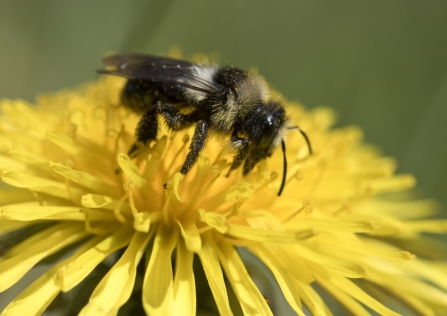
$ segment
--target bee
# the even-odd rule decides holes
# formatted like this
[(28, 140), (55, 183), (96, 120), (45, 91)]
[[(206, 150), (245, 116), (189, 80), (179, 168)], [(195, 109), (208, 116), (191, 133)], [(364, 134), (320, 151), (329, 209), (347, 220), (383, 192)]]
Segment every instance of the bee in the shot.
[[(175, 131), (187, 128), (195, 124), (195, 129), (186, 158), (180, 170), (181, 174), (186, 175), (197, 161), (199, 154), (204, 148), (211, 133), (230, 136), (230, 144), (235, 153), (227, 176), (243, 164), (243, 176), (249, 174), (258, 162), (271, 156), (276, 148), (281, 145), (283, 156), (283, 175), (278, 197), (282, 192), (286, 181), (287, 167), (285, 136), (287, 130), (296, 129), (300, 131), (306, 141), (310, 155), (313, 151), (308, 137), (299, 127), (290, 123), (284, 107), (281, 103), (270, 98), (267, 85), (260, 75), (231, 66), (197, 64), (187, 61), (134, 53), (108, 56), (103, 59), (107, 70), (99, 70), (98, 73), (123, 77), (128, 80), (121, 94), (122, 103), (132, 111), (141, 115), (135, 133), (137, 141), (130, 149), (128, 154), (132, 158), (138, 150), (137, 142), (147, 145), (157, 138), (159, 119), (161, 117), (169, 129)], [(188, 112), (184, 111), (185, 108), (193, 108)]]

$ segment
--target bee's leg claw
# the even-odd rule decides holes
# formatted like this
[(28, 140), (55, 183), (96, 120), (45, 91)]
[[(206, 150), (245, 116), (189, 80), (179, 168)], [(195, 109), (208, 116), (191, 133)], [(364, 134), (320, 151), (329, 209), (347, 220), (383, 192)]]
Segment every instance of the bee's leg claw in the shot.
[(237, 151), (236, 155), (234, 156), (232, 164), (228, 173), (225, 177), (229, 177), (231, 171), (237, 169), (247, 157), (249, 153), (249, 142), (247, 139), (243, 138), (237, 136), (237, 131), (235, 130), (231, 138), (230, 142), (233, 148), (235, 148)]

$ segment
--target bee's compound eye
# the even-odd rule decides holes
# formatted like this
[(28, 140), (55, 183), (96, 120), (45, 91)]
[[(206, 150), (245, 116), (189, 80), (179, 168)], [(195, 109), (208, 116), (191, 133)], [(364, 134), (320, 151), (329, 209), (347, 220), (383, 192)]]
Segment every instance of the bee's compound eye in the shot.
[(271, 138), (272, 138), (271, 135), (272, 134), (268, 134), (264, 133), (261, 139), (261, 141), (259, 146), (265, 148), (263, 147), (267, 147), (270, 142)]
[(275, 118), (271, 115), (267, 115), (265, 118), (266, 120), (263, 128), (261, 141), (259, 145), (261, 146), (259, 147), (268, 147), (273, 141), (277, 133), (278, 128), (281, 121)]
[(264, 129), (262, 135), (261, 141), (260, 143), (260, 147), (268, 147), (272, 141), (273, 141), (274, 137), (275, 128), (273, 124), (268, 124)]

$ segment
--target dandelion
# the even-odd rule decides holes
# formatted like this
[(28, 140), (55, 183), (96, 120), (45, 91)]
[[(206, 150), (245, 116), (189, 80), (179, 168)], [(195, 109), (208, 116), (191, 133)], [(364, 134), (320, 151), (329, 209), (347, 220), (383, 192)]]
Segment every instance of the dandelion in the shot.
[(0, 233), (4, 244), (0, 261), (0, 291), (8, 290), (38, 263), (56, 257), (60, 260), (5, 307), (2, 315), (40, 315), (60, 293), (69, 291), (94, 274), (104, 261), (110, 264), (97, 284), (79, 315), (116, 315), (129, 299), (137, 297), (148, 315), (195, 315), (205, 299), (198, 277), (197, 265), (205, 276), (216, 312), (227, 316), (236, 312), (228, 297), (231, 290), (245, 315), (271, 315), (275, 303), (263, 295), (250, 276), (237, 249), (243, 247), (260, 259), (274, 275), (287, 301), (298, 315), (304, 315), (304, 306), (314, 315), (331, 315), (330, 308), (320, 294), (326, 291), (353, 315), (367, 315), (372, 311), (386, 315), (397, 315), (394, 302), (399, 301), (420, 315), (438, 315), (447, 311), (447, 265), (435, 260), (441, 249), (425, 233), (446, 233), (447, 222), (430, 218), (436, 211), (433, 201), (415, 201), (405, 196), (398, 199), (389, 194), (404, 191), (414, 186), (414, 179), (408, 175), (394, 175), (395, 161), (381, 156), (375, 148), (363, 144), (361, 131), (356, 128), (330, 129), (334, 117), (329, 109), (306, 111), (300, 106), (289, 104), (288, 109), (291, 119), (309, 134), (315, 153), (309, 158), (307, 145), (299, 134), (289, 133), (288, 142), (289, 173), (282, 197), (277, 196), (282, 168), (281, 151), (261, 163), (247, 178), (234, 171), (228, 179), (224, 175), (232, 160), (218, 140), (210, 140), (196, 165), (185, 178), (178, 172), (186, 153), (192, 130), (177, 132), (160, 131), (158, 140), (132, 160), (125, 154), (134, 142), (134, 129), (139, 118), (120, 106), (119, 95), (124, 82), (117, 78), (105, 78), (88, 85), (40, 97), (35, 107), (23, 101), (1, 101), (0, 152), (1, 179), (6, 185), (0, 191)]

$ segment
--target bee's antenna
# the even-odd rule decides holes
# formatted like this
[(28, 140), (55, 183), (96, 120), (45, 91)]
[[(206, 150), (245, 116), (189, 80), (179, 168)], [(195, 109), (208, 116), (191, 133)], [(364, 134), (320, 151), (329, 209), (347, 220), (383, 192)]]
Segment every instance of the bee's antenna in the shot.
[(280, 196), (284, 188), (286, 180), (287, 172), (287, 166), (286, 149), (284, 139), (282, 139), (281, 142), (282, 149), (283, 155), (283, 175), (279, 192), (278, 192), (277, 196)]
[(305, 140), (307, 144), (309, 150), (309, 154), (312, 155), (312, 149), (310, 141), (306, 133), (297, 126), (294, 126), (289, 128), (290, 129), (295, 129), (299, 130), (300, 134), (301, 133)]
[[(283, 166), (284, 164), (283, 171), (283, 177), (281, 183), (280, 189), (277, 195), (280, 196), (285, 186), (286, 179), (287, 173), (287, 166), (286, 149), (284, 139), (281, 139), (281, 143), (283, 155)], [(298, 129), (304, 138), (307, 144), (309, 150), (309, 154), (312, 155), (312, 149), (310, 141), (306, 133), (303, 131), (297, 126), (293, 126), (288, 129)]]

